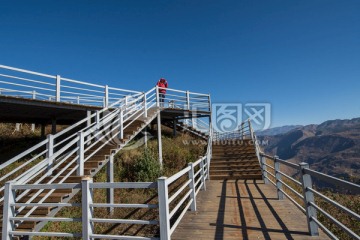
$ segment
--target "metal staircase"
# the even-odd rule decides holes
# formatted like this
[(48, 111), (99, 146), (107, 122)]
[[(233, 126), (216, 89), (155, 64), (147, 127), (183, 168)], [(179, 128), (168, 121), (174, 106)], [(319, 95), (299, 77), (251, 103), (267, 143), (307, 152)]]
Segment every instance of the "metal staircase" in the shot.
[[(104, 98), (104, 108), (97, 111), (58, 133), (48, 135), (46, 139), (24, 152), (0, 165), (3, 172), (0, 176), (0, 217), (3, 217), (3, 209), (5, 182), (11, 182), (24, 185), (30, 184), (42, 186), (51, 186), (55, 184), (80, 183), (83, 176), (93, 176), (110, 161), (113, 161), (114, 155), (119, 151), (157, 117), (160, 118), (160, 113), (172, 108), (172, 114), (180, 114), (184, 111), (191, 112), (193, 108), (201, 112), (210, 111), (209, 101), (204, 103), (204, 100), (210, 99), (208, 95), (172, 89), (168, 89), (168, 98), (172, 103), (177, 102), (176, 110), (172, 105), (161, 106), (158, 98), (159, 87), (154, 87), (144, 94), (129, 90), (131, 94), (120, 96), (117, 101), (110, 101), (110, 97)], [(33, 218), (53, 217), (62, 208), (58, 205), (53, 207), (43, 207), (38, 204), (66, 203), (80, 190), (73, 187), (58, 189), (49, 188), (38, 190), (31, 189), (18, 191), (15, 201), (23, 205), (15, 209), (14, 215), (22, 220), (13, 222), (15, 230), (29, 232), (38, 231), (45, 225), (47, 221), (37, 221)], [(178, 126), (205, 138), (205, 133), (201, 133), (194, 128), (180, 122)], [(62, 93), (58, 92), (56, 99), (61, 100)], [(11, 94), (20, 90), (16, 90), (7, 89)], [(1, 221), (0, 226), (0, 237), (3, 231)]]

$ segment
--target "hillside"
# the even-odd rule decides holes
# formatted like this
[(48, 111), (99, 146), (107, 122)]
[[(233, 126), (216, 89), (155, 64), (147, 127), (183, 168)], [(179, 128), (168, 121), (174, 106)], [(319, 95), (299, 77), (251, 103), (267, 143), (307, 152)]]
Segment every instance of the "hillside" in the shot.
[(273, 155), (277, 155), (282, 159), (294, 162), (308, 162), (311, 168), (331, 175), (360, 183), (360, 118), (355, 118), (350, 120), (333, 120), (327, 121), (319, 125), (309, 125), (297, 128), (286, 133), (273, 136), (258, 136), (259, 140), (268, 140), (268, 145), (263, 147), (265, 152)]
[(287, 125), (285, 126), (277, 127), (266, 129), (267, 130), (257, 131), (256, 134), (258, 136), (273, 136), (277, 135), (284, 134), (292, 130), (302, 127), (302, 125)]

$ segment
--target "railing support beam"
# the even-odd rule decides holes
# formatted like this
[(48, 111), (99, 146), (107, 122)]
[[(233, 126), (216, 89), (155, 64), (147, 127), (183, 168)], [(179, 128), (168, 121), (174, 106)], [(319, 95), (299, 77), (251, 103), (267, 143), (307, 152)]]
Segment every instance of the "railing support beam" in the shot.
[(158, 181), (158, 195), (159, 209), (160, 235), (160, 239), (163, 240), (170, 240), (170, 228), (169, 209), (168, 188), (166, 181), (167, 177), (159, 177), (157, 183)]
[(261, 156), (261, 162), (262, 174), (263, 180), (265, 184), (268, 184), (269, 182), (267, 175), (266, 159), (264, 156)]
[(49, 176), (52, 175), (53, 159), (52, 155), (53, 157), (54, 148), (53, 150), (54, 142), (54, 135), (50, 134), (48, 135), (47, 136), (47, 140), (46, 149), (47, 147), (46, 157), (48, 160), (47, 173)]
[(109, 105), (109, 90), (108, 85), (105, 85), (105, 91), (104, 95), (105, 93), (104, 100), (104, 107), (106, 107), (106, 109)]
[(77, 155), (78, 155), (77, 162), (78, 167), (77, 170), (77, 176), (83, 176), (84, 174), (84, 139), (84, 132), (78, 132), (78, 135), (79, 139), (77, 143), (78, 150)]
[(310, 174), (305, 173), (305, 169), (309, 169), (309, 164), (304, 162), (303, 162), (298, 165), (301, 167), (300, 173), (303, 190), (304, 203), (305, 205), (307, 220), (309, 232), (311, 236), (317, 236), (319, 235), (318, 226), (316, 222), (312, 219), (316, 219), (317, 215), (316, 210), (313, 206), (310, 205), (310, 202), (314, 202), (314, 197), (313, 193), (307, 188), (312, 188), (312, 180)]
[(185, 109), (190, 110), (190, 95), (189, 91), (186, 91), (186, 106), (187, 108)]
[(14, 225), (13, 221), (10, 220), (10, 218), (15, 217), (15, 211), (14, 207), (11, 206), (11, 204), (14, 204), (16, 200), (15, 192), (12, 188), (13, 181), (10, 181), (5, 183), (5, 187), (4, 191), (5, 195), (4, 196), (2, 226), (2, 240), (9, 240), (13, 239), (12, 235), (8, 233), (14, 230)]
[(118, 119), (119, 123), (119, 139), (124, 139), (124, 118), (123, 120), (124, 116), (123, 117), (124, 113), (123, 109), (120, 109), (119, 115), (118, 117), (119, 121)]
[(90, 187), (90, 183), (92, 183), (92, 179), (89, 177), (84, 177), (81, 182), (82, 192), (82, 239), (91, 239), (90, 237), (94, 232), (94, 228), (92, 223), (91, 222), (93, 215), (92, 207), (89, 205), (93, 203), (93, 201), (92, 192)]
[(281, 177), (280, 170), (280, 163), (276, 160), (280, 158), (278, 156), (274, 156), (274, 165), (275, 171), (276, 183), (278, 199), (281, 200), (285, 199), (284, 198), (283, 192), (281, 191), (282, 189)]
[(55, 98), (56, 102), (60, 102), (61, 100), (61, 79), (60, 75), (56, 75), (56, 94)]
[(159, 88), (160, 87), (156, 86), (156, 106), (159, 107), (160, 107), (160, 99), (159, 92)]
[(190, 195), (193, 201), (191, 204), (191, 211), (196, 211), (197, 208), (196, 203), (196, 194), (195, 183), (194, 172), (194, 168), (193, 163), (188, 163), (188, 166), (190, 166), (190, 171), (189, 169), (188, 177), (191, 181), (189, 186), (192, 191)]
[[(109, 160), (107, 164), (107, 182), (112, 183), (114, 182), (114, 154), (111, 154), (109, 158)], [(107, 203), (112, 204), (114, 203), (114, 188), (107, 188)], [(108, 213), (112, 215), (114, 212), (114, 207), (109, 207), (108, 209)]]
[(175, 118), (173, 118), (173, 136), (176, 137), (177, 133), (177, 128), (176, 130), (177, 126), (177, 119)]
[(201, 175), (202, 188), (200, 189), (205, 190), (206, 190), (206, 186), (205, 175), (204, 164), (204, 160), (205, 162), (207, 158), (206, 157), (200, 161)]
[(144, 117), (147, 118), (147, 98), (145, 93), (143, 93), (143, 101), (144, 113)]
[(163, 163), (162, 148), (161, 130), (161, 118), (160, 111), (157, 116), (157, 131), (158, 147), (158, 154), (160, 166), (161, 168), (163, 167)]

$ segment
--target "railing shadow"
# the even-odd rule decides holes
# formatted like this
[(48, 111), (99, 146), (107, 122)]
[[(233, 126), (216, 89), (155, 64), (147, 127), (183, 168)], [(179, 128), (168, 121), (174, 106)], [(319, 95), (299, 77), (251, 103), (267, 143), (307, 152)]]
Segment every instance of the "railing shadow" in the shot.
[[(271, 233), (283, 234), (284, 239), (294, 239), (292, 235), (294, 234), (298, 235), (309, 236), (308, 231), (303, 231), (291, 230), (277, 212), (273, 205), (272, 200), (281, 201), (271, 196), (267, 197), (264, 192), (260, 187), (263, 183), (256, 182), (256, 180), (235, 180), (235, 182), (224, 180), (222, 184), (219, 205), (217, 219), (215, 224), (209, 224), (216, 227), (214, 239), (226, 239), (225, 233), (226, 229), (233, 231), (237, 229), (241, 230), (242, 239), (251, 239), (253, 235), (251, 237), (249, 233), (257, 232), (262, 235), (261, 239), (272, 239)], [(225, 223), (226, 208), (234, 208), (226, 203), (227, 199), (233, 199), (236, 198), (240, 222), (238, 225)], [(252, 223), (249, 223), (249, 216), (246, 215), (245, 210), (250, 206), (254, 214), (255, 214), (258, 227)], [(236, 196), (229, 196), (229, 187), (232, 187), (231, 184), (235, 185)], [(263, 216), (262, 212), (268, 212), (272, 215)], [(275, 220), (279, 227), (273, 228), (274, 222)], [(243, 183), (244, 187), (240, 187)], [(235, 213), (237, 209), (233, 209)]]

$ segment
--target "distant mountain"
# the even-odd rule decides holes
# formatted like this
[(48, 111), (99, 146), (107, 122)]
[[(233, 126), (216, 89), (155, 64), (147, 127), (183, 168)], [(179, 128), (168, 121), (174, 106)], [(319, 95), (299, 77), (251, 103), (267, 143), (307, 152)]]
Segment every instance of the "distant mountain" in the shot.
[(327, 121), (319, 125), (308, 125), (294, 129), (283, 134), (263, 136), (258, 136), (258, 140), (268, 140), (268, 145), (262, 147), (265, 152), (272, 155), (277, 155), (282, 159), (291, 161), (297, 163), (302, 162), (306, 162), (310, 164), (311, 168), (330, 175), (354, 181), (360, 184), (360, 118), (355, 118), (350, 120), (333, 120)]
[(302, 125), (286, 125), (288, 126), (284, 126), (272, 128), (256, 132), (256, 135), (259, 136), (272, 136), (286, 133), (294, 129), (296, 129), (302, 127)]

